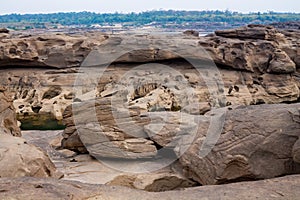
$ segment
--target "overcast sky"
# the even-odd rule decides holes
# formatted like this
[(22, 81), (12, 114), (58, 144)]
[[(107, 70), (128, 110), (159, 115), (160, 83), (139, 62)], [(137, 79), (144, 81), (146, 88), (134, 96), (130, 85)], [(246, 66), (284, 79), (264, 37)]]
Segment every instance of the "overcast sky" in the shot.
[(291, 12), (295, 12), (300, 13), (300, 0), (2, 0), (0, 8), (0, 14), (21, 13), (41, 13), (64, 12), (68, 12), (73, 11), (77, 12), (82, 11), (90, 11), (99, 13), (108, 12), (138, 12), (150, 10), (166, 9), (183, 10), (225, 10), (227, 9), (232, 11), (247, 12), (256, 12), (258, 11), (263, 12), (268, 11)]

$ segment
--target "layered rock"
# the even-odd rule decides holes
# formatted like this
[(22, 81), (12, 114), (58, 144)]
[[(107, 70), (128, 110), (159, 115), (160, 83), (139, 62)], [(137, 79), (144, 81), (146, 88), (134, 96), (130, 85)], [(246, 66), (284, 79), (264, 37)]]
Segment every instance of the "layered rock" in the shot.
[(224, 125), (220, 132), (220, 136), (210, 137), (208, 128), (209, 124), (205, 124), (200, 126), (196, 140), (189, 144), (181, 143), (179, 150), (184, 148), (185, 145), (190, 145), (189, 149), (181, 156), (179, 160), (184, 167), (186, 175), (202, 184), (213, 184), (243, 180), (265, 179), (300, 172), (299, 153), (299, 128), (300, 130), (299, 112), (300, 104), (295, 104), (287, 105), (281, 104), (279, 105), (266, 105), (239, 107), (227, 111), (225, 118)]
[[(6, 33), (1, 34), (0, 65), (5, 73), (1, 73), (1, 85), (7, 85), (14, 94), (14, 104), (17, 109), (18, 118), (24, 125), (30, 121), (29, 129), (34, 125), (44, 127), (49, 123), (51, 128), (60, 128), (62, 118), (66, 127), (63, 136), (62, 147), (82, 153), (89, 153), (98, 159), (126, 159), (134, 162), (139, 160), (146, 166), (149, 159), (156, 160), (169, 156), (174, 160), (179, 157), (186, 176), (195, 180), (201, 184), (214, 184), (242, 180), (270, 178), (287, 174), (299, 173), (299, 134), (299, 104), (276, 105), (280, 103), (296, 103), (299, 99), (299, 31), (279, 31), (271, 26), (249, 25), (249, 26), (233, 30), (218, 31), (206, 37), (192, 37), (185, 35), (113, 35), (105, 36), (101, 34), (71, 35), (59, 34), (24, 36), (10, 35)], [(145, 185), (136, 183), (141, 179), (133, 176), (121, 177), (115, 181), (124, 180), (124, 184), (145, 189), (154, 190), (158, 177)], [(225, 122), (219, 141), (207, 134), (217, 135), (222, 127), (213, 127), (212, 131), (208, 131), (211, 117)], [(202, 158), (201, 146), (207, 138), (209, 142), (205, 149), (213, 148), (206, 156)], [(173, 174), (168, 177), (163, 174), (164, 179), (182, 183), (181, 177)], [(217, 108), (232, 105), (232, 109), (225, 114), (219, 113)], [(277, 104), (273, 106), (252, 107), (251, 104)], [(234, 105), (245, 105), (250, 107), (236, 107)], [(5, 68), (15, 66), (17, 70)], [(269, 169), (268, 165), (277, 166)]]
[[(1, 80), (1, 85), (7, 85), (14, 94), (14, 105), (17, 110), (18, 118), (23, 124), (22, 128), (30, 129), (33, 127), (62, 128), (61, 123), (63, 110), (71, 103), (73, 99), (80, 98), (75, 96), (74, 82), (79, 80), (82, 93), (88, 94), (86, 99), (91, 98), (90, 92), (94, 92), (101, 97), (114, 94), (119, 86), (126, 87), (130, 90), (128, 101), (133, 104), (138, 104), (133, 101), (139, 99), (139, 107), (145, 108), (149, 102), (151, 110), (164, 109), (186, 110), (188, 103), (180, 101), (186, 95), (179, 92), (188, 86), (192, 86), (192, 92), (197, 96), (192, 100), (202, 105), (193, 113), (203, 114), (217, 104), (235, 104), (244, 105), (266, 103), (295, 102), (299, 97), (299, 74), (296, 69), (299, 64), (299, 31), (295, 30), (291, 31), (280, 30), (267, 26), (249, 25), (249, 26), (233, 30), (218, 31), (214, 34), (204, 37), (193, 37), (182, 35), (132, 35), (128, 34), (120, 35), (104, 35), (100, 33), (72, 34), (50, 34), (26, 35), (6, 34), (0, 41), (3, 48), (0, 52)], [(219, 71), (224, 85), (225, 101), (219, 103), (209, 99), (210, 93), (205, 82), (205, 75)], [(156, 76), (157, 70), (152, 70), (153, 66), (141, 66), (139, 70), (134, 70), (140, 63), (157, 62), (178, 71), (169, 75), (163, 72), (168, 79), (169, 84), (156, 84), (165, 81)], [(211, 71), (205, 69), (203, 60), (209, 61), (208, 66), (216, 69)], [(141, 88), (132, 88), (131, 84), (143, 84)], [(147, 77), (147, 81), (134, 81), (132, 77), (141, 79)], [(142, 94), (135, 94), (135, 89), (141, 90), (146, 89)], [(144, 96), (150, 95), (151, 90), (156, 99)], [(155, 68), (164, 69), (163, 65)], [(105, 69), (111, 62), (115, 63)], [(151, 81), (156, 83), (151, 86)], [(134, 72), (128, 74), (128, 70)], [(171, 70), (165, 67), (166, 71)], [(126, 77), (124, 81), (119, 81)], [(176, 83), (176, 87), (171, 85)]]
[[(164, 154), (160, 148), (172, 150), (178, 156), (173, 160), (179, 159), (184, 170), (185, 175), (201, 184), (214, 184), (230, 182), (241, 180), (251, 180), (271, 178), (287, 174), (300, 173), (298, 138), (300, 126), (299, 114), (300, 104), (282, 104), (230, 107), (223, 109), (215, 109), (203, 116), (177, 112), (143, 112), (140, 116), (138, 112), (128, 111), (131, 115), (118, 111), (118, 107), (107, 106), (108, 99), (104, 98), (92, 103), (79, 103), (73, 110), (76, 119), (72, 123), (72, 118), (66, 118), (66, 123), (70, 125), (65, 131), (65, 135), (71, 128), (83, 142), (81, 148), (86, 147), (90, 154), (97, 158), (115, 158), (124, 159), (151, 158), (166, 157), (166, 159), (172, 159), (171, 153)], [(90, 117), (93, 109), (97, 109), (95, 118)], [(140, 141), (139, 145), (128, 143), (128, 141)], [(146, 145), (152, 144), (151, 148)], [(68, 141), (68, 137), (63, 143)]]
[(85, 184), (79, 182), (48, 179), (25, 178), (13, 179), (0, 179), (0, 186), (2, 190), (0, 194), (1, 199), (13, 198), (18, 199), (79, 199), (106, 199), (110, 200), (123, 199), (150, 199), (193, 199), (198, 200), (199, 198), (208, 199), (242, 199), (275, 199), (281, 200), (288, 199), (295, 200), (299, 198), (300, 184), (299, 175), (296, 175), (261, 181), (249, 182), (244, 182), (232, 184), (213, 186), (206, 186), (181, 190), (162, 192), (156, 192), (156, 193), (130, 189), (123, 187)]
[[(72, 106), (67, 107), (63, 117), (65, 117), (64, 122), (67, 127), (64, 132), (64, 140), (62, 141), (62, 145), (73, 150), (78, 150), (82, 152), (82, 149), (88, 148), (90, 154), (96, 157), (121, 158), (146, 158), (156, 155), (156, 148), (151, 140), (145, 139), (145, 133), (143, 132), (143, 128), (138, 125), (145, 123), (139, 119), (140, 111), (137, 109), (133, 109), (128, 112), (125, 108), (115, 107), (111, 107), (111, 98), (104, 98), (97, 101), (91, 101), (83, 103), (76, 103)], [(80, 136), (80, 139), (84, 144), (69, 140), (70, 135), (74, 137), (73, 135)], [(123, 131), (121, 127), (126, 127), (130, 132)], [(96, 114), (92, 112), (96, 110)], [(121, 149), (125, 151), (120, 151)]]
[(1, 38), (0, 61), (0, 66), (34, 66), (60, 68), (74, 67), (79, 66), (85, 57), (89, 52), (92, 48), (100, 44), (106, 37), (100, 34), (96, 35), (90, 34), (92, 35), (83, 36), (79, 37), (60, 33), (52, 33), (54, 34), (31, 35), (16, 35), (12, 34), (5, 37)]
[[(80, 100), (97, 97), (98, 106), (94, 106), (92, 101), (88, 103), (82, 102), (77, 105), (78, 113), (83, 112), (79, 118), (83, 122), (75, 123), (70, 121), (72, 113), (71, 106), (67, 109), (65, 115), (67, 127), (64, 134), (63, 147), (82, 152), (86, 151), (76, 130), (81, 129), (84, 135), (91, 139), (84, 142), (90, 144), (91, 140), (94, 145), (104, 142), (96, 139), (100, 135), (94, 134), (98, 128), (95, 124), (95, 120), (85, 110), (92, 111), (96, 109), (99, 123), (109, 123), (110, 129), (103, 129), (104, 135), (118, 147), (127, 148), (132, 152), (137, 151), (138, 144), (149, 145), (151, 156), (156, 154), (152, 142), (145, 138), (145, 132), (151, 134), (144, 123), (140, 124), (146, 129), (137, 135), (143, 136), (143, 141), (129, 139), (122, 133), (120, 138), (120, 123), (113, 122), (114, 118), (117, 122), (120, 115), (123, 121), (134, 122), (137, 115), (131, 117), (132, 113), (124, 117), (127, 108), (139, 109), (139, 113), (162, 111), (179, 111), (195, 115), (204, 114), (214, 107), (221, 107), (227, 105), (273, 104), (285, 102), (296, 102), (299, 97), (299, 81), (296, 69), (297, 63), (295, 57), (299, 53), (287, 54), (288, 50), (299, 46), (295, 39), (298, 32), (293, 35), (284, 34), (271, 27), (252, 25), (234, 30), (218, 31), (213, 35), (198, 39), (187, 37), (170, 37), (167, 41), (155, 36), (126, 36), (110, 37), (94, 52), (88, 56), (80, 72), (86, 75), (78, 76), (82, 83), (89, 78), (89, 82), (94, 79), (97, 89), (91, 88), (87, 91), (94, 90), (94, 96), (87, 92), (88, 97), (76, 97)], [(181, 56), (187, 59), (203, 59), (207, 61), (209, 55), (201, 53), (201, 46), (208, 52), (217, 66), (209, 62), (196, 62), (203, 67), (192, 66), (195, 63), (177, 59)], [(111, 59), (117, 63), (105, 68), (99, 66), (90, 72), (85, 67), (108, 63)], [(171, 60), (157, 64), (147, 64), (140, 66), (135, 62), (150, 62), (162, 60)], [(115, 100), (110, 103), (99, 103), (105, 100), (107, 96), (112, 96)], [(118, 157), (115, 155), (107, 155), (107, 149), (103, 149), (101, 154), (105, 157)], [(107, 110), (116, 110), (107, 114), (102, 109), (108, 106)], [(159, 145), (164, 145), (167, 141), (154, 141)], [(120, 49), (125, 55), (120, 55), (119, 51), (113, 50), (113, 48)], [(210, 74), (220, 73), (218, 79)], [(159, 47), (170, 47), (165, 50), (155, 49)], [(129, 53), (125, 53), (133, 47), (137, 49)], [(211, 78), (216, 84), (208, 85)], [(204, 65), (210, 66), (205, 69)], [(135, 158), (135, 156), (124, 156)], [(148, 51), (145, 47), (149, 47)], [(131, 64), (123, 64), (127, 62)]]

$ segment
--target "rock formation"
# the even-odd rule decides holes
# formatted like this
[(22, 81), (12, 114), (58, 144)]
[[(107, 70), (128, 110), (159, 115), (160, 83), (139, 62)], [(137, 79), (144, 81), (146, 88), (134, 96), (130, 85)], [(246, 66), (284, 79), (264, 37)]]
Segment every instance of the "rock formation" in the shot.
[[(226, 100), (220, 104), (244, 105), (266, 103), (295, 102), (299, 97), (299, 73), (297, 69), (300, 65), (299, 54), (299, 31), (278, 30), (269, 26), (248, 25), (249, 26), (234, 30), (218, 31), (214, 34), (199, 38), (182, 35), (153, 35), (149, 34), (141, 35), (104, 35), (100, 33), (90, 33), (73, 35), (61, 34), (25, 35), (7, 34), (0, 42), (3, 47), (0, 51), (1, 85), (6, 85), (14, 94), (14, 104), (23, 128), (44, 127), (62, 128), (61, 122), (64, 109), (75, 99), (74, 82), (80, 82), (83, 94), (89, 95), (94, 92), (99, 96), (105, 96), (113, 94), (121, 84), (131, 90), (131, 100), (139, 98), (140, 106), (146, 107), (148, 102), (152, 110), (163, 108), (168, 110), (173, 104), (173, 109), (191, 110), (186, 108), (188, 103), (179, 101), (187, 94), (182, 94), (177, 90), (182, 90), (188, 86), (192, 86), (192, 93), (197, 94), (196, 98), (187, 100), (199, 102), (203, 105), (212, 104), (196, 110), (193, 112), (203, 114), (218, 103), (209, 98), (210, 93), (203, 77), (210, 73), (218, 72), (224, 85), (221, 89), (226, 96)], [(156, 81), (161, 82), (156, 75), (157, 70), (148, 70), (155, 66), (139, 66), (149, 62), (157, 62), (165, 66), (170, 66), (165, 71), (175, 70), (178, 72), (169, 75), (167, 88), (162, 88), (160, 84), (145, 86), (146, 82)], [(135, 94), (135, 88), (128, 87), (136, 81), (144, 86), (138, 90), (145, 89), (144, 94)], [(216, 69), (211, 71), (199, 68), (194, 64), (203, 66), (203, 60), (209, 60), (208, 65)], [(158, 98), (168, 99), (163, 102), (143, 97), (151, 91)], [(148, 78), (144, 81), (130, 79), (130, 77)], [(233, 85), (240, 90), (229, 92)], [(126, 81), (120, 82), (123, 75), (128, 76)], [(193, 59), (203, 59), (200, 61), (193, 62)], [(177, 83), (176, 88), (170, 84)], [(134, 73), (126, 74), (126, 70)], [(162, 65), (155, 68), (163, 69)], [(6, 68), (13, 65), (15, 68)], [(99, 77), (102, 72), (105, 76)], [(13, 53), (15, 48), (17, 53)]]
[[(288, 105), (282, 104), (274, 105), (242, 106), (227, 111), (222, 132), (215, 145), (207, 155), (204, 154), (205, 150), (210, 143), (204, 143), (209, 137), (208, 124), (200, 126), (196, 139), (186, 152), (179, 159), (187, 176), (195, 180), (204, 185), (230, 182), (240, 180), (247, 180), (264, 179), (281, 176), (287, 174), (300, 173), (299, 152), (299, 145), (300, 129), (299, 112), (300, 104), (294, 104)], [(184, 143), (179, 149), (184, 149)]]
[(32, 36), (33, 35), (7, 35), (3, 38), (1, 38), (0, 63), (1, 66), (24, 66), (45, 67), (60, 68), (75, 67), (80, 65), (84, 58), (89, 52), (92, 48), (100, 44), (106, 38), (103, 36), (96, 36), (90, 35), (79, 37), (63, 34), (55, 33), (53, 34), (48, 34)]
[(0, 142), (0, 177), (19, 177), (23, 176), (44, 177), (59, 177), (63, 174), (58, 173), (54, 165), (46, 154), (36, 147), (28, 144), (24, 139), (13, 136), (21, 136), (21, 132), (18, 126), (17, 127), (16, 113), (12, 103), (12, 101), (7, 90), (1, 86), (0, 91)]
[(1, 139), (0, 148), (0, 177), (20, 177), (24, 176), (41, 177), (39, 178), (46, 177), (54, 177), (59, 178), (63, 175), (57, 171), (54, 165), (46, 154), (38, 148), (32, 145), (27, 144), (26, 140), (8, 135), (0, 134), (0, 141)]
[(78, 200), (85, 199), (94, 200), (96, 199), (119, 200), (143, 199), (147, 200), (156, 199), (189, 199), (193, 200), (204, 199), (209, 199), (216, 200), (221, 198), (224, 199), (241, 199), (250, 200), (254, 199), (297, 200), (300, 194), (300, 180), (299, 175), (296, 175), (261, 181), (251, 182), (243, 182), (239, 183), (213, 186), (207, 186), (171, 191), (156, 193), (130, 189), (125, 187), (108, 186), (100, 185), (94, 185), (71, 181), (66, 181), (51, 179), (39, 179), (26, 177), (12, 180), (4, 178), (0, 180), (0, 186), (1, 190), (0, 197), (2, 199), (47, 199), (51, 200), (58, 199), (71, 199)]
[(13, 106), (12, 99), (9, 95), (7, 91), (7, 89), (2, 86), (0, 86), (0, 134), (7, 134), (15, 136), (21, 136), (21, 132), (17, 124), (16, 116), (16, 112), (14, 107)]
[[(123, 186), (150, 191), (162, 191), (200, 185), (219, 184), (251, 180), (268, 179), (284, 175), (300, 173), (299, 111), (300, 83), (299, 73), (300, 59), (299, 46), (300, 32), (296, 30), (289, 31), (261, 25), (249, 25), (238, 29), (217, 31), (204, 37), (191, 37), (195, 32), (188, 32), (182, 35), (128, 34), (105, 35), (100, 33), (70, 34), (52, 34), (22, 35), (7, 33), (0, 33), (0, 85), (6, 86), (13, 95), (17, 116), (24, 129), (38, 128), (55, 129), (65, 127), (61, 146), (78, 153), (87, 153), (115, 169), (124, 172), (105, 182), (109, 185)], [(208, 187), (196, 188), (186, 190), (153, 194), (144, 192), (132, 191), (133, 196), (157, 198), (180, 197), (190, 198), (199, 197), (216, 198), (220, 195), (228, 194), (228, 198), (256, 198), (296, 198), (296, 192), (292, 192), (288, 186), (298, 182), (298, 176), (288, 176), (273, 180)], [(24, 187), (33, 193), (38, 187), (46, 198), (81, 198), (102, 198), (106, 191), (114, 190), (116, 197), (128, 189), (118, 189), (104, 186), (88, 185), (80, 183), (25, 178), (15, 180), (15, 196), (26, 198), (28, 193), (21, 193)], [(35, 151), (37, 159), (43, 157), (44, 161), (32, 164), (23, 161), (29, 169), (16, 171), (26, 171), (25, 175), (50, 176), (54, 173), (51, 162)], [(3, 132), (14, 135), (19, 135), (15, 119), (10, 123), (2, 114)], [(2, 112), (14, 113), (8, 100), (4, 99)], [(7, 184), (7, 179), (1, 179), (0, 184), (6, 184), (6, 188), (0, 195), (10, 195), (11, 185)], [(73, 163), (81, 159), (71, 152), (62, 152)], [(58, 185), (57, 189), (48, 190), (44, 183)], [(16, 140), (19, 148), (29, 148), (28, 145)], [(0, 97), (7, 96), (1, 88)], [(83, 190), (73, 190), (74, 184)], [(37, 164), (42, 171), (35, 172)], [(278, 184), (277, 179), (287, 184)], [(24, 181), (29, 182), (29, 186), (24, 185)], [(177, 167), (170, 166), (174, 161)], [(130, 172), (142, 173), (134, 175)]]

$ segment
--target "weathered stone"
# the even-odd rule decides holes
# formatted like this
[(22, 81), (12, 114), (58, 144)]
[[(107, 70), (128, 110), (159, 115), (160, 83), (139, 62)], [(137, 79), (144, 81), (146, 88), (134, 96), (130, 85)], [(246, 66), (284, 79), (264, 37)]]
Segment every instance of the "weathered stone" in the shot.
[(300, 192), (300, 179), (298, 175), (295, 175), (268, 180), (230, 184), (214, 186), (204, 186), (186, 189), (163, 192), (147, 192), (139, 190), (130, 189), (125, 187), (86, 184), (74, 181), (66, 181), (51, 179), (40, 179), (27, 177), (15, 179), (4, 178), (0, 179), (0, 187), (2, 191), (0, 194), (0, 199), (47, 199), (51, 200), (58, 199), (85, 199), (94, 200), (99, 199), (116, 200), (120, 199), (124, 200), (139, 199), (151, 200), (156, 199), (185, 199), (198, 200), (199, 198), (216, 200), (222, 198), (227, 200), (231, 199), (235, 200), (242, 199), (248, 200), (257, 199), (270, 199), (283, 200), (287, 199), (294, 200), (298, 199)]
[(159, 192), (172, 190), (185, 188), (194, 186), (198, 185), (196, 183), (187, 179), (183, 177), (178, 174), (163, 172), (158, 172), (156, 173), (147, 174), (141, 175), (122, 175), (118, 176), (111, 181), (106, 184), (108, 185), (123, 186), (130, 187), (130, 188), (143, 190), (151, 192)]
[(23, 139), (4, 134), (0, 134), (0, 141), (1, 139), (0, 148), (0, 177), (19, 177), (23, 176), (42, 177), (53, 177), (59, 178), (63, 175), (57, 171), (54, 165), (50, 160), (46, 154), (36, 147), (32, 145), (27, 144), (27, 142)]
[[(53, 128), (62, 128), (61, 123), (63, 110), (74, 100), (81, 101), (90, 99), (96, 96), (103, 97), (115, 95), (117, 91), (127, 88), (130, 92), (127, 99), (129, 104), (148, 111), (166, 110), (178, 111), (193, 103), (209, 103), (212, 107), (216, 106), (203, 78), (207, 76), (205, 69), (198, 68), (194, 70), (191, 63), (181, 61), (183, 59), (196, 59), (198, 64), (202, 66), (202, 60), (210, 60), (212, 65), (216, 64), (223, 80), (225, 94), (231, 87), (236, 86), (241, 89), (227, 95), (224, 105), (294, 102), (299, 98), (299, 88), (300, 82), (297, 76), (296, 68), (300, 66), (300, 56), (299, 46), (300, 32), (296, 30), (291, 31), (277, 30), (269, 26), (255, 25), (251, 25), (233, 30), (216, 31), (216, 33), (206, 37), (188, 37), (184, 35), (154, 35), (150, 34), (140, 35), (104, 35), (100, 33), (82, 33), (73, 35), (57, 34), (34, 34), (30, 36), (7, 34), (8, 36), (0, 41), (3, 51), (0, 52), (0, 58), (1, 74), (0, 85), (9, 85), (9, 89), (14, 95), (14, 105), (17, 111), (18, 119), (29, 127), (40, 127), (48, 125)], [(137, 63), (160, 62), (164, 64), (158, 68), (171, 72), (165, 65), (169, 66), (177, 72), (168, 75), (164, 71), (164, 79), (159, 80), (158, 71), (152, 68), (154, 64), (135, 70)], [(75, 81), (82, 78), (82, 95), (76, 96), (73, 86)], [(275, 85), (280, 88), (276, 92), (267, 90), (268, 85)], [(15, 70), (6, 68), (12, 66), (26, 66), (26, 68)], [(105, 70), (100, 68), (112, 62), (116, 62)], [(194, 96), (185, 93), (185, 88), (189, 88)], [(268, 80), (261, 81), (262, 76), (269, 76)], [(199, 110), (200, 114), (205, 113), (207, 109)], [(284, 82), (280, 77), (287, 74)], [(78, 67), (82, 66), (81, 70), (68, 67)], [(56, 88), (50, 96), (46, 93), (51, 91)], [(284, 98), (279, 91), (285, 91)], [(103, 77), (97, 77), (104, 71)], [(123, 75), (130, 76), (123, 80)], [(126, 71), (134, 71), (128, 75)], [(142, 82), (143, 77), (148, 81)], [(122, 51), (125, 55), (119, 55)], [(30, 120), (36, 123), (30, 124)], [(116, 51), (119, 47), (121, 51)], [(195, 114), (199, 112), (195, 109)]]
[[(279, 105), (268, 105), (248, 106), (237, 107), (227, 111), (224, 125), (220, 137), (216, 136), (216, 144), (209, 153), (205, 156), (205, 149), (209, 150), (210, 144), (206, 140), (211, 136), (207, 133), (209, 124), (208, 122), (198, 129), (198, 135), (193, 143), (184, 144), (176, 150), (185, 149), (185, 145), (190, 145), (189, 150), (187, 150), (179, 160), (184, 167), (187, 177), (192, 178), (202, 184), (212, 184), (228, 182), (240, 180), (250, 180), (271, 178), (287, 174), (300, 173), (300, 166), (298, 162), (298, 145), (300, 124), (299, 121), (299, 104), (281, 104)], [(297, 115), (292, 114), (297, 112)]]
[(300, 163), (300, 140), (296, 140), (298, 141), (294, 144), (292, 152), (294, 161), (298, 163)]
[(80, 66), (80, 65), (84, 58), (94, 46), (96, 46), (106, 39), (101, 33), (96, 36), (92, 34), (82, 37), (72, 36), (60, 33), (61, 34), (50, 34), (27, 36), (25, 39), (19, 36), (12, 35), (4, 40), (1, 40), (1, 46), (3, 47), (0, 53), (0, 66), (34, 66), (47, 67), (64, 68), (69, 67)]
[(184, 34), (193, 36), (198, 37), (199, 37), (199, 32), (194, 30), (187, 30), (183, 32)]
[(21, 136), (21, 132), (17, 124), (16, 116), (14, 106), (13, 108), (12, 100), (7, 91), (5, 87), (0, 86), (0, 134), (7, 134), (15, 136)]
[(9, 30), (5, 28), (0, 28), (0, 33), (9, 33)]

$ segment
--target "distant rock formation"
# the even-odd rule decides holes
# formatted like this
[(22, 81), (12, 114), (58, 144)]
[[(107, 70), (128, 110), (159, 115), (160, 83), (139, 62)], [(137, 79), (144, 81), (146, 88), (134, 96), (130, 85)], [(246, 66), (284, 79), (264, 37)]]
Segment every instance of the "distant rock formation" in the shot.
[[(204, 113), (216, 104), (204, 96), (209, 96), (209, 92), (200, 77), (190, 64), (182, 59), (212, 59), (221, 75), (227, 100), (222, 104), (233, 105), (240, 104), (244, 105), (268, 103), (295, 102), (299, 97), (299, 72), (300, 60), (299, 51), (300, 31), (277, 30), (271, 26), (251, 25), (239, 29), (218, 31), (214, 34), (204, 37), (195, 38), (186, 36), (160, 35), (105, 35), (101, 33), (88, 33), (80, 35), (57, 34), (27, 35), (6, 34), (0, 41), (2, 47), (0, 51), (1, 85), (7, 85), (14, 94), (14, 105), (23, 128), (45, 127), (63, 128), (61, 122), (64, 109), (76, 99), (73, 86), (75, 80), (79, 77), (90, 76), (81, 82), (87, 87), (83, 92), (88, 96), (93, 93), (92, 85), (98, 86), (96, 93), (99, 96), (104, 96), (115, 91), (120, 76), (128, 69), (135, 67), (140, 63), (158, 62), (179, 70), (183, 80), (187, 80), (190, 85), (199, 85), (193, 89), (200, 103), (209, 106), (193, 111), (197, 113)], [(186, 110), (187, 103), (177, 101), (184, 96), (171, 87), (169, 91), (157, 85), (153, 92), (158, 99), (166, 95), (169, 100), (158, 106), (156, 99), (139, 98), (144, 102), (143, 107), (150, 102), (152, 110), (158, 108), (171, 109), (169, 103), (178, 109)], [(91, 71), (107, 65), (113, 61), (115, 66), (111, 65), (105, 72), (106, 77), (101, 77), (100, 82), (95, 82), (97, 74)], [(176, 81), (176, 75), (169, 80), (177, 84), (177, 88), (184, 88), (183, 82)], [(150, 78), (154, 76), (140, 71), (137, 76)], [(123, 52), (130, 51), (120, 56), (118, 51), (113, 50), (121, 47)], [(98, 59), (92, 61), (90, 53), (98, 55)], [(235, 86), (240, 90), (228, 93), (229, 89)], [(168, 50), (152, 48), (152, 46), (165, 47)], [(203, 55), (203, 48), (209, 54)], [(25, 67), (15, 71), (15, 67)], [(86, 70), (77, 70), (81, 66)], [(132, 47), (136, 48), (132, 52)]]
[(0, 28), (0, 33), (9, 33), (9, 30), (5, 28)]
[(195, 30), (187, 30), (183, 32), (184, 34), (193, 36), (198, 37), (199, 37), (199, 32)]

